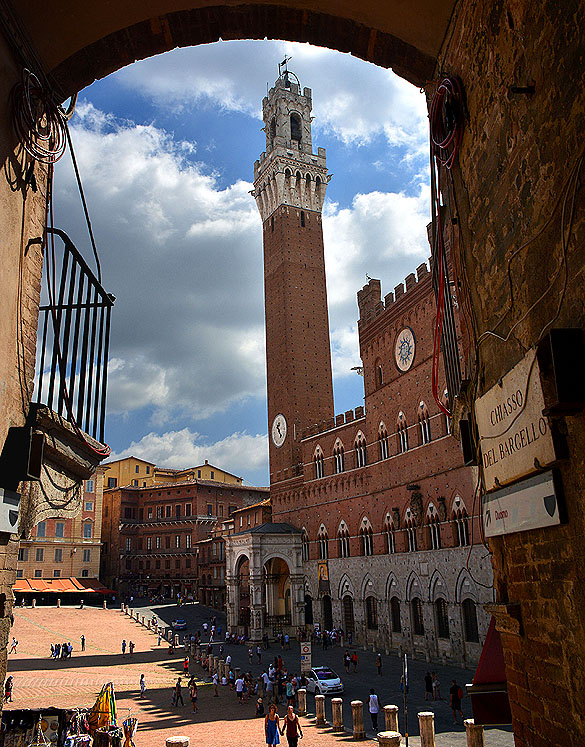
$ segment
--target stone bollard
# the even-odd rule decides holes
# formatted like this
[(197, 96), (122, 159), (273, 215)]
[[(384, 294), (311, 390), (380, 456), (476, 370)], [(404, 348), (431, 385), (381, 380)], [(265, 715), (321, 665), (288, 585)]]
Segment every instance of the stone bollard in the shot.
[(187, 736), (174, 736), (166, 739), (166, 747), (189, 747), (190, 738)]
[(485, 747), (484, 734), (484, 730), (483, 725), (475, 724), (473, 719), (468, 719), (463, 721), (466, 729), (467, 741), (467, 747)]
[(342, 713), (342, 706), (343, 702), (341, 698), (333, 698), (331, 702), (332, 706), (333, 732), (344, 732)]
[(377, 735), (378, 744), (382, 747), (400, 747), (401, 743), (401, 735), (399, 732), (392, 730), (388, 730), (383, 732), (379, 732)]
[[(125, 610), (125, 606), (123, 602), (120, 604), (120, 608), (123, 613)], [(61, 600), (58, 600), (58, 604), (59, 602)]]
[(103, 608), (104, 610), (107, 609), (107, 602), (105, 599), (103, 602)]
[(323, 726), (326, 724), (325, 717), (325, 696), (319, 694), (315, 696), (316, 722), (316, 726)]
[(61, 600), (59, 597), (57, 600), (57, 608), (60, 608), (61, 606)]
[(33, 596), (31, 604), (32, 608), (35, 608), (36, 606), (36, 600)]
[(306, 688), (302, 688), (297, 691), (298, 701), (298, 715), (305, 716), (306, 714)]
[(365, 733), (363, 715), (363, 702), (359, 700), (351, 701), (353, 724), (353, 739), (358, 740), (365, 739)]
[(436, 747), (434, 723), (434, 713), (430, 712), (420, 712), (418, 715), (420, 735), (420, 747)]
[(151, 627), (151, 619), (149, 618), (147, 622), (147, 627), (150, 631)]
[(174, 636), (174, 646), (175, 648), (179, 646), (179, 636), (180, 635), (176, 634)]
[(399, 732), (398, 723), (398, 706), (394, 705), (384, 705), (385, 727), (386, 731), (391, 732)]

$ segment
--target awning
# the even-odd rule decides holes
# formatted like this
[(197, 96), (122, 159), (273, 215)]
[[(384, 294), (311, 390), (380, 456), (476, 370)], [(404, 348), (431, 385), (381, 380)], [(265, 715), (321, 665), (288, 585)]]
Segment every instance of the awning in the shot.
[(97, 579), (69, 577), (65, 578), (42, 579), (36, 578), (23, 578), (17, 579), (13, 587), (14, 593), (87, 593), (114, 594), (115, 592), (107, 588)]
[(478, 665), (473, 679), (473, 683), (466, 686), (466, 690), (471, 699), (474, 720), (476, 724), (491, 725), (507, 725), (512, 723), (512, 718), (507, 689), (507, 681), (504, 656), (500, 635), (495, 626), (496, 619), (492, 616)]

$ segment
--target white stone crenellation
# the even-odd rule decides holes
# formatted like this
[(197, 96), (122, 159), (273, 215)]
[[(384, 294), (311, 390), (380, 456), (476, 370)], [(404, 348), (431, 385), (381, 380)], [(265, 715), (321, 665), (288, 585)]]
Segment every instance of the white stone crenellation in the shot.
[(330, 176), (327, 172), (325, 148), (318, 148), (317, 154), (312, 153), (311, 128), (311, 116), (312, 102), (311, 91), (308, 87), (300, 94), (300, 86), (289, 78), (294, 74), (287, 73), (279, 78), (263, 102), (263, 114), (266, 136), (266, 150), (254, 164), (254, 196), (263, 222), (282, 204), (303, 210), (321, 212)]

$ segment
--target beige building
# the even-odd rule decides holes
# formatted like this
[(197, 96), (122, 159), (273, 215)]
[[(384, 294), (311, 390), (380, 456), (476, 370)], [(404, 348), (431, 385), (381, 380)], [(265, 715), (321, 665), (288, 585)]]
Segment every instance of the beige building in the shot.
[(43, 518), (33, 528), (28, 538), (21, 540), (17, 568), (17, 580), (14, 590), (17, 597), (19, 593), (27, 592), (34, 583), (27, 585), (19, 580), (58, 579), (62, 578), (83, 579), (99, 579), (104, 476), (105, 467), (98, 467), (93, 477), (83, 481), (83, 492), (79, 496), (72, 499), (73, 506), (64, 506), (60, 515)]

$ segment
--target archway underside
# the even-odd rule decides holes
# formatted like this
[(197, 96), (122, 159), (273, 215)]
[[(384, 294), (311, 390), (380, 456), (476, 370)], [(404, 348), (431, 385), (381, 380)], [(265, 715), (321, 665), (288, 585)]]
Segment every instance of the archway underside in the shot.
[[(110, 6), (108, 15), (83, 4), (75, 4), (68, 13), (48, 2), (39, 19), (39, 7), (30, 0), (23, 0), (18, 7), (20, 25), (49, 72), (56, 90), (65, 98), (101, 78), (133, 62), (177, 48), (228, 40), (245, 39), (279, 39), (309, 43), (345, 52), (385, 68), (391, 68), (399, 75), (417, 85), (423, 85), (433, 74), (435, 59), (450, 19), (453, 1), (445, 0), (432, 6), (422, 0), (397, 19), (391, 4), (365, 0), (357, 9), (343, 9), (324, 0), (320, 5), (330, 11), (309, 10), (298, 0), (289, 0), (287, 5), (266, 4), (258, 0), (239, 5), (224, 4), (165, 12), (171, 3), (167, 0), (152, 2), (145, 10), (151, 17), (135, 22), (131, 21), (145, 14), (128, 8), (136, 4), (128, 1), (114, 12)], [(61, 41), (57, 48), (50, 41), (56, 38)]]

